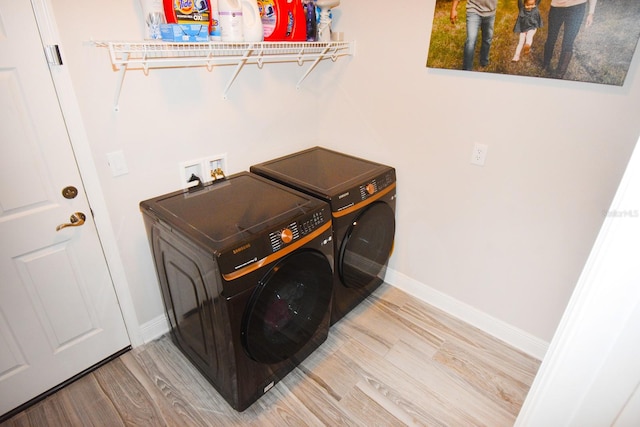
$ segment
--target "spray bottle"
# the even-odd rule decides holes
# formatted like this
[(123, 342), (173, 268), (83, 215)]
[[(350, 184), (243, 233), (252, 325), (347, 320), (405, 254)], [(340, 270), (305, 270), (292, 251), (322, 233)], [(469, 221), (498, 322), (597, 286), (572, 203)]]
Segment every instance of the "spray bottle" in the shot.
[(318, 41), (325, 42), (329, 42), (331, 39), (331, 14), (330, 10), (336, 7), (340, 4), (340, 0), (316, 0), (316, 5), (320, 10), (320, 16), (318, 28)]

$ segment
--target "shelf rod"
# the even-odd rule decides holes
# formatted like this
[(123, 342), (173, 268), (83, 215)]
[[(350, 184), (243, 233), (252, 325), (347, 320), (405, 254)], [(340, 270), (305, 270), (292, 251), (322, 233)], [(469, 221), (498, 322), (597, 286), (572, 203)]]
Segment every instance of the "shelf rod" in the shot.
[(302, 83), (311, 72), (317, 65), (325, 56), (332, 46), (331, 47), (331, 43), (329, 43), (318, 57), (311, 65), (300, 79), (296, 85), (296, 89), (300, 89)]
[(123, 54), (124, 64), (120, 67), (119, 74), (119, 81), (117, 82), (116, 91), (114, 102), (114, 111), (119, 112), (119, 99), (121, 92), (126, 71), (127, 71), (127, 61), (129, 57), (129, 53), (127, 52)]
[(242, 57), (239, 61), (235, 70), (224, 90), (223, 99), (227, 100), (227, 94), (230, 88), (241, 70), (247, 61), (254, 49), (253, 45), (250, 45)]

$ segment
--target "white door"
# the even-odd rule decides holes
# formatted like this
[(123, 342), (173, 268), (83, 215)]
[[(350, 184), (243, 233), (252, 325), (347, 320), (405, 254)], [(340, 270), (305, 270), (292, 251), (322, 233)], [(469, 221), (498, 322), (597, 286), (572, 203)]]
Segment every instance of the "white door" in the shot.
[[(79, 174), (44, 53), (32, 7), (29, 1), (0, 0), (0, 416), (128, 346), (130, 343)], [(69, 219), (76, 212), (85, 216), (85, 222)], [(77, 196), (72, 197), (73, 189), (63, 190), (68, 187), (77, 188)], [(60, 224), (73, 224), (57, 230)]]

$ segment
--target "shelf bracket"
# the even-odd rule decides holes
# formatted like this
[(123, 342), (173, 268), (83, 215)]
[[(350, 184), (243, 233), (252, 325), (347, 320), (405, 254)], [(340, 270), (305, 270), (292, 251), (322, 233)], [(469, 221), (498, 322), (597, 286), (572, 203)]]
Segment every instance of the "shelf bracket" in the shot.
[(333, 44), (329, 43), (322, 52), (310, 66), (298, 82), (296, 86), (296, 89), (300, 89), (302, 83), (311, 72), (317, 65), (326, 55), (329, 51), (331, 49), (332, 45)]
[(116, 92), (114, 100), (114, 111), (119, 112), (119, 99), (121, 92), (126, 71), (127, 71), (127, 62), (129, 58), (129, 52), (123, 54), (123, 58), (124, 62), (119, 71), (119, 79), (116, 86)]
[(239, 61), (233, 74), (225, 87), (223, 95), (223, 99), (227, 100), (227, 94), (230, 88), (241, 70), (246, 63), (249, 57), (255, 48), (251, 44), (247, 49), (242, 57)]
[(210, 72), (212, 71), (214, 67), (214, 62), (213, 64), (214, 59), (214, 55), (213, 52), (209, 52), (209, 53), (207, 56), (208, 59), (206, 63), (207, 70)]

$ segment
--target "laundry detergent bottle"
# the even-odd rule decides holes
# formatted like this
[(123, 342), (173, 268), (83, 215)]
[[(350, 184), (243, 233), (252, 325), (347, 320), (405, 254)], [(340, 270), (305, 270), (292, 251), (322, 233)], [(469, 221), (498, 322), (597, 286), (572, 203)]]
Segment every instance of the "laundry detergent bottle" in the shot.
[(247, 42), (261, 42), (264, 38), (264, 32), (259, 8), (256, 0), (241, 0), (242, 6), (243, 29), (244, 41)]
[(287, 0), (289, 5), (287, 31), (286, 35), (287, 41), (306, 41), (307, 35), (307, 28), (305, 8), (301, 0)]
[(164, 0), (163, 4), (167, 23), (190, 24), (199, 24), (209, 26), (209, 5), (208, 0)]
[(301, 0), (259, 0), (259, 7), (262, 19), (265, 41), (306, 41), (306, 23), (304, 9)]
[(218, 10), (220, 21), (221, 37), (222, 41), (229, 42), (240, 42), (244, 41), (243, 28), (243, 16), (241, 0), (218, 0)]

